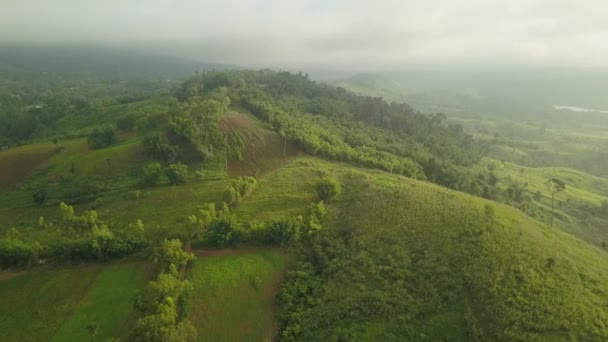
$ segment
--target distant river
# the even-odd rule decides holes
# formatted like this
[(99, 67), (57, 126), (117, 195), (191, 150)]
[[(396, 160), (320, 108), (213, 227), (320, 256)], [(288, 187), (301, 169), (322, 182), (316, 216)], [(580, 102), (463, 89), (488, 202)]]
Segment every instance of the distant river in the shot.
[(608, 114), (608, 110), (604, 110), (588, 108), (572, 106), (564, 105), (552, 105), (555, 110), (563, 111), (567, 111), (579, 113), (604, 113)]

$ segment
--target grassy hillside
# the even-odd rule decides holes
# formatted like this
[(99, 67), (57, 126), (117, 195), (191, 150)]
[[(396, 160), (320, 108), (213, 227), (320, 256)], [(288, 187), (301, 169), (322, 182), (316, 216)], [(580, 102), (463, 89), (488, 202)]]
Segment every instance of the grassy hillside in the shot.
[(282, 166), (301, 153), (292, 143), (289, 143), (277, 134), (273, 132), (265, 125), (251, 116), (234, 112), (230, 112), (223, 115), (219, 124), (221, 129), (229, 134), (236, 134), (243, 140), (244, 146), (241, 160), (232, 160), (228, 162), (228, 174), (233, 177), (236, 176), (259, 176)]
[[(284, 289), (305, 284), (317, 284), (306, 294), (303, 306), (288, 306), (294, 301), (291, 295), (283, 296), (283, 339), (288, 340), (349, 340), (353, 341), (382, 340), (424, 340), (433, 341), (445, 339), (461, 341), (481, 340), (604, 340), (608, 335), (606, 301), (608, 277), (605, 267), (608, 257), (605, 253), (555, 229), (551, 229), (511, 208), (427, 184), (378, 173), (363, 173), (338, 167), (334, 173), (341, 174), (345, 190), (339, 201), (330, 205), (330, 215), (324, 224), (327, 234), (311, 251), (303, 250), (303, 261), (311, 263), (313, 269), (301, 266), (290, 274)], [(307, 281), (303, 274), (307, 274), (316, 279)]]
[(81, 341), (90, 339), (85, 326), (93, 320), (99, 324), (98, 340), (104, 340), (113, 337), (124, 337), (128, 333), (132, 309), (132, 301), (136, 291), (142, 288), (147, 280), (144, 265), (131, 263), (122, 264), (81, 266), (54, 270), (39, 270), (4, 278), (0, 277), (0, 300), (3, 304), (0, 308), (0, 340), (5, 341)]
[(566, 168), (554, 167), (535, 168), (525, 167), (510, 163), (488, 160), (484, 163), (491, 166), (503, 187), (507, 187), (511, 184), (518, 184), (522, 187), (527, 198), (523, 205), (524, 212), (548, 224), (551, 222), (552, 210), (551, 196), (547, 187), (547, 180), (554, 178), (562, 180), (566, 185), (566, 190), (556, 195), (554, 226), (564, 230), (594, 245), (602, 246), (604, 241), (608, 241), (608, 232), (605, 228), (608, 224), (608, 208), (602, 207), (608, 199), (608, 179), (590, 175), (584, 172)]

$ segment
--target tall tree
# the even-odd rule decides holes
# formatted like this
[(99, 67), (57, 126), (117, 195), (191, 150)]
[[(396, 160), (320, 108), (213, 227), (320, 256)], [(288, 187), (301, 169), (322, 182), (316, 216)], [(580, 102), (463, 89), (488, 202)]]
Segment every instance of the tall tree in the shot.
[(562, 192), (566, 189), (566, 184), (562, 181), (556, 178), (553, 178), (548, 180), (546, 184), (550, 193), (551, 193), (552, 205), (551, 223), (550, 226), (553, 227), (553, 224), (555, 212), (555, 195)]

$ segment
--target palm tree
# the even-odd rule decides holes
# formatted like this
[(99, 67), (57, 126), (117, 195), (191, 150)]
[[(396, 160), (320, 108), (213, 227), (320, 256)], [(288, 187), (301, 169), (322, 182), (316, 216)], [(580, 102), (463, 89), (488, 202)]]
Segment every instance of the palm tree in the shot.
[(555, 199), (555, 195), (558, 193), (563, 192), (566, 188), (566, 184), (562, 181), (558, 179), (554, 178), (548, 180), (546, 184), (552, 196), (552, 209), (551, 222), (550, 226), (553, 227), (554, 216), (555, 210), (554, 211)]

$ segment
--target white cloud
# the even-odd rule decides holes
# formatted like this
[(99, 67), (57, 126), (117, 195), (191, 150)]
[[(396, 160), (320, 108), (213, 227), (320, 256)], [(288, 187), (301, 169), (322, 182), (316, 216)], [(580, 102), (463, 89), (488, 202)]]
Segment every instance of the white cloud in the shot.
[(424, 1), (406, 0), (338, 0), (334, 1), (242, 0), (177, 1), (161, 0), (54, 0), (1, 0), (0, 40), (15, 42), (94, 42), (132, 44), (167, 44), (178, 53), (194, 54), (203, 59), (255, 65), (361, 65), (390, 67), (409, 64), (486, 65), (519, 64), (529, 65), (608, 66), (608, 12), (608, 3), (602, 0), (575, 1), (571, 0), (428, 0)]

